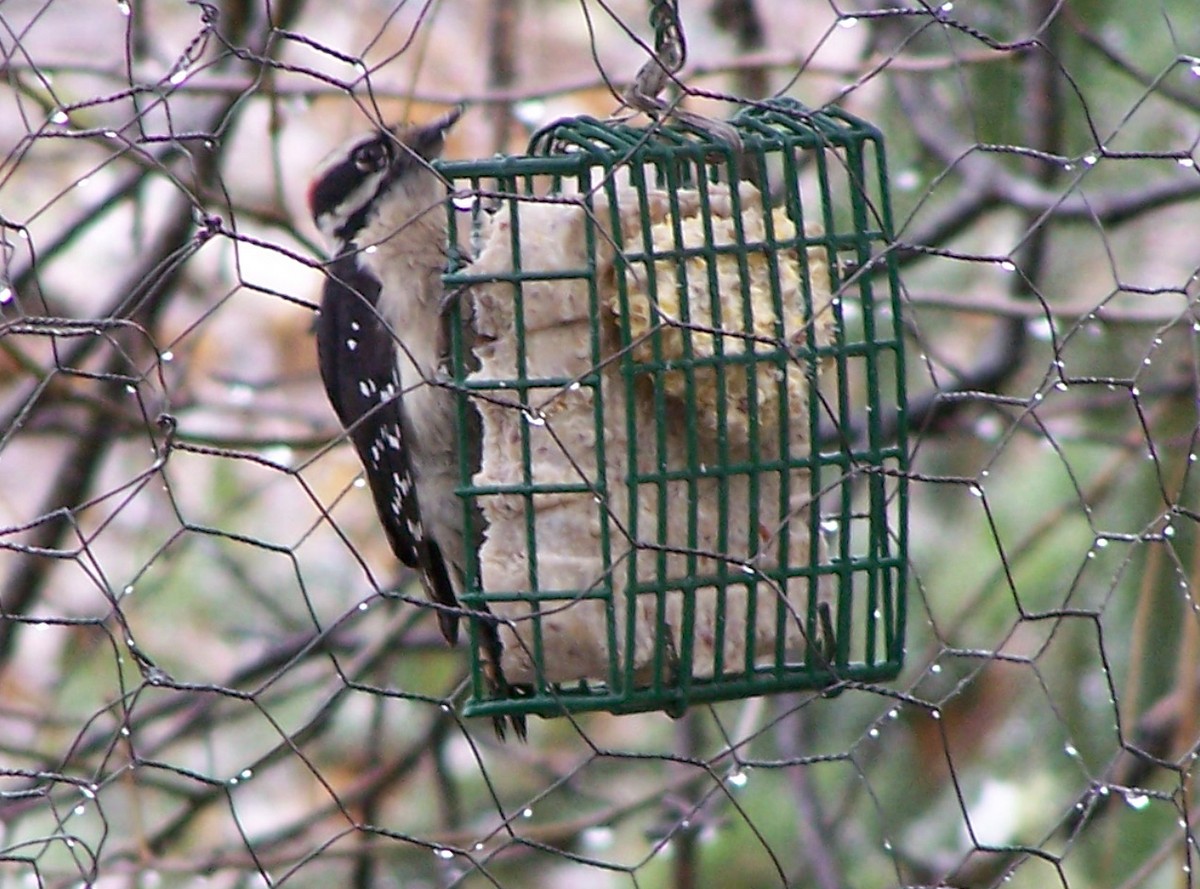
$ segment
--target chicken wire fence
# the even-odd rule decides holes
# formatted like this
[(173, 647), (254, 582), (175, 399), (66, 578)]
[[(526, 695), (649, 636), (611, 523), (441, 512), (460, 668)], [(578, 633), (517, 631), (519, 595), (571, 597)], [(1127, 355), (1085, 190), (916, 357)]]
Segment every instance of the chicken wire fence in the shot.
[(888, 249), (901, 274), (910, 410), (836, 415), (835, 435), (876, 424), (881, 441), (908, 441), (910, 615), (906, 665), (897, 679), (693, 706), (683, 716), (583, 714), (530, 722), (529, 743), (499, 743), (486, 721), (460, 715), (468, 687), (465, 651), (445, 648), (413, 577), (395, 567), (352, 453), (319, 391), (311, 329), (325, 261), (303, 203), (310, 171), (343, 137), (465, 100), (470, 111), (449, 138), (449, 159), (522, 151), (532, 131), (568, 113), (606, 118), (653, 43), (638, 2), (349, 3), (7, 2), (0, 7), (4, 69), (0, 213), (0, 877), (5, 885), (806, 886), (1193, 886), (1195, 749), (1200, 735), (1195, 463), (1200, 202), (1200, 28), (1189, 3), (969, 2), (903, 6), (738, 0), (685, 4), (687, 108), (724, 119), (736, 100), (788, 95), (816, 109), (833, 104), (875, 124), (887, 136), (896, 234)]

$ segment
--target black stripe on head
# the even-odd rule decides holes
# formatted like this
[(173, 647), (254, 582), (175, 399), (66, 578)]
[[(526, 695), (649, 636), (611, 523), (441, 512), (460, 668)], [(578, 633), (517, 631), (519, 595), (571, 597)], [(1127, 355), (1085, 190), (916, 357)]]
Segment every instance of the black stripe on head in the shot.
[(313, 219), (326, 234), (332, 234), (345, 245), (365, 223), (367, 214), (391, 168), (397, 150), (393, 135), (386, 131), (380, 131), (358, 141), (350, 148), (339, 153), (336, 162), (324, 169), (312, 184), (308, 197)]
[(356, 142), (336, 156), (337, 160), (319, 174), (309, 190), (309, 206), (314, 220), (323, 233), (334, 238), (339, 247), (346, 248), (366, 224), (372, 208), (379, 197), (396, 181), (416, 166), (423, 166), (441, 153), (446, 132), (459, 118), (463, 108), (458, 107), (429, 124), (397, 130), (381, 130)]

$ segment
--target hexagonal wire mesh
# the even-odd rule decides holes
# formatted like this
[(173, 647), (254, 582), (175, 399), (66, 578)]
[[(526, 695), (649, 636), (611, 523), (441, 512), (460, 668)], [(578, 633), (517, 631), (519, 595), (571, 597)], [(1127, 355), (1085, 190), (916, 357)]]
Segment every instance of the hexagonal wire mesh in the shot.
[(452, 358), (463, 426), (482, 414), (483, 454), (461, 453), (464, 524), (481, 548), (469, 567), (466, 606), (495, 613), (506, 649), (499, 665), (518, 694), (497, 690), (489, 657), (474, 644), (472, 715), (663, 709), (677, 714), (690, 704), (895, 676), (901, 666), (905, 622), (906, 450), (903, 428), (883, 430), (879, 417), (904, 412), (903, 351), (883, 144), (878, 130), (842, 111), (810, 112), (792, 100), (746, 107), (733, 121), (743, 143), (740, 149), (675, 125), (640, 129), (582, 118), (558, 122), (535, 137), (528, 156), (438, 165), (447, 182), (451, 268), (444, 280), (457, 312), (473, 312), (476, 340), (453, 336)]

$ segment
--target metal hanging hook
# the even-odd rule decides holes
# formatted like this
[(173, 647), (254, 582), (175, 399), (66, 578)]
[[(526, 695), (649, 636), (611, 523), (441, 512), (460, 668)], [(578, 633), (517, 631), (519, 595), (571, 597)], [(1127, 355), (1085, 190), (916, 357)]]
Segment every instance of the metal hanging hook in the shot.
[(743, 145), (736, 129), (727, 123), (700, 115), (680, 107), (677, 101), (669, 103), (659, 97), (683, 67), (687, 57), (687, 46), (677, 0), (651, 0), (649, 20), (655, 32), (654, 55), (642, 67), (622, 97), (623, 104), (634, 110), (642, 112), (656, 120), (674, 119), (685, 126), (731, 146), (739, 154)]
[(656, 117), (661, 115), (665, 104), (657, 97), (668, 85), (686, 61), (686, 42), (676, 0), (651, 0), (649, 20), (655, 32), (654, 47), (655, 53), (642, 67), (622, 98), (628, 106)]

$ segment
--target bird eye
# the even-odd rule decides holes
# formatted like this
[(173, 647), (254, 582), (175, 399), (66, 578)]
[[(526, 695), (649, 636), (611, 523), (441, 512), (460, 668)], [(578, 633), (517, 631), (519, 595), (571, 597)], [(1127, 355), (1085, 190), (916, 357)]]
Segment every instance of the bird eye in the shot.
[(367, 173), (377, 172), (387, 165), (389, 158), (388, 146), (383, 141), (374, 141), (358, 147), (353, 153), (352, 159), (355, 166), (360, 172)]

